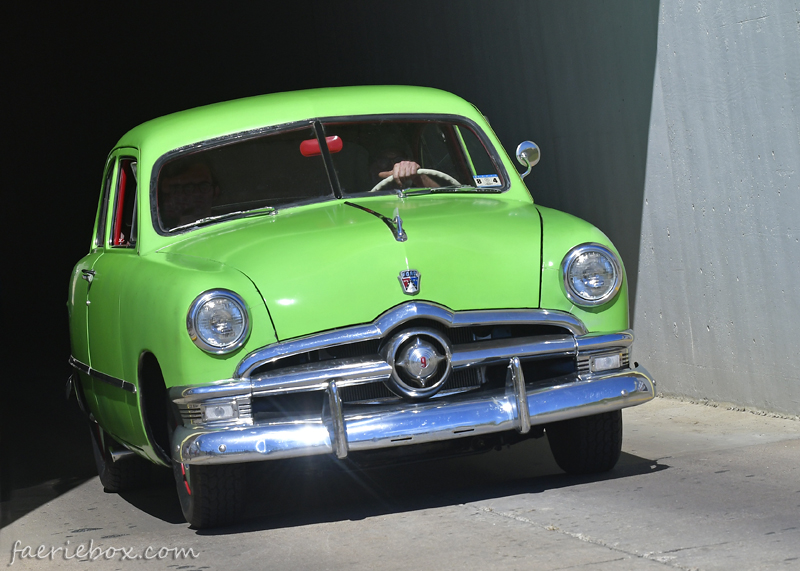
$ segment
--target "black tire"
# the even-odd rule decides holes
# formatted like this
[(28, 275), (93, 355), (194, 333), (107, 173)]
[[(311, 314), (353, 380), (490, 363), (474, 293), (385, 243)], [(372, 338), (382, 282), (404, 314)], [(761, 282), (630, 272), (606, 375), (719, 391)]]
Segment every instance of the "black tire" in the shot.
[(181, 464), (173, 461), (173, 472), (183, 515), (192, 527), (198, 529), (220, 527), (235, 523), (239, 518), (243, 510), (246, 490), (246, 466), (241, 464), (205, 465), (193, 465)]
[(106, 492), (119, 493), (144, 487), (150, 483), (152, 463), (138, 456), (126, 457), (114, 462), (110, 454), (111, 450), (124, 450), (123, 446), (118, 443), (95, 422), (91, 422), (90, 427), (94, 458), (100, 480)]
[(589, 474), (609, 471), (615, 466), (620, 456), (622, 443), (622, 412), (618, 410), (590, 416), (567, 420), (548, 425), (545, 429), (554, 458), (561, 469), (570, 474)]

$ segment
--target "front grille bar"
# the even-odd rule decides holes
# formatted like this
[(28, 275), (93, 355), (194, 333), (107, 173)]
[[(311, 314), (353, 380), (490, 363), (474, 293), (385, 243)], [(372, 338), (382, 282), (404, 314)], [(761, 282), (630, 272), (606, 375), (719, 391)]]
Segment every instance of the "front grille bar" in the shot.
[(574, 337), (587, 334), (585, 326), (578, 318), (566, 312), (536, 309), (480, 310), (454, 312), (442, 306), (427, 302), (410, 302), (398, 306), (386, 312), (372, 323), (340, 329), (293, 340), (276, 343), (252, 352), (242, 359), (234, 374), (234, 379), (248, 379), (256, 368), (284, 358), (305, 353), (359, 342), (382, 339), (391, 331), (403, 324), (416, 319), (425, 319), (435, 321), (448, 328), (495, 325), (544, 325), (560, 327), (569, 331)]
[[(391, 375), (391, 366), (378, 355), (320, 361), (297, 366), (278, 369), (254, 376), (249, 381), (235, 380), (210, 385), (187, 387), (174, 387), (169, 390), (170, 398), (177, 404), (204, 401), (210, 398), (225, 396), (249, 396), (258, 397), (304, 391), (327, 390), (331, 379), (336, 378), (338, 388), (386, 380)], [(499, 339), (456, 345), (452, 347), (452, 368), (457, 369), (507, 362), (515, 356), (521, 361), (540, 358), (579, 356), (585, 353), (628, 348), (633, 342), (633, 332), (625, 332), (575, 338), (570, 335), (551, 335), (534, 337)]]
[[(326, 390), (330, 378), (337, 378), (339, 387), (351, 386), (388, 379), (392, 369), (388, 363), (376, 355), (365, 357), (336, 359), (317, 362), (274, 370), (251, 378), (252, 393), (255, 397), (309, 390)], [(535, 337), (517, 338), (483, 341), (453, 346), (451, 363), (454, 370), (469, 367), (477, 367), (506, 362), (513, 357), (528, 359), (545, 357), (570, 356), (576, 354), (576, 341), (571, 335), (551, 335)]]

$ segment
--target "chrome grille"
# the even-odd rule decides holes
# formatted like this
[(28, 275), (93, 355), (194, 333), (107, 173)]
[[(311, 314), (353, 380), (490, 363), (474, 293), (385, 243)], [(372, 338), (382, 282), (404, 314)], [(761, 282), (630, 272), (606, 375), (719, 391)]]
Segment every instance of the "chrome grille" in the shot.
[(238, 417), (240, 420), (244, 419), (248, 419), (252, 418), (251, 398), (247, 397), (241, 397), (236, 399), (237, 406), (238, 410)]
[[(389, 390), (382, 381), (365, 384), (340, 388), (340, 395), (343, 403), (367, 403), (400, 398)], [(481, 384), (481, 373), (476, 369), (465, 369), (454, 371), (437, 394), (441, 395), (479, 388)]]
[(178, 405), (179, 411), (184, 424), (191, 424), (200, 423), (202, 420), (202, 411), (199, 404), (189, 404)]

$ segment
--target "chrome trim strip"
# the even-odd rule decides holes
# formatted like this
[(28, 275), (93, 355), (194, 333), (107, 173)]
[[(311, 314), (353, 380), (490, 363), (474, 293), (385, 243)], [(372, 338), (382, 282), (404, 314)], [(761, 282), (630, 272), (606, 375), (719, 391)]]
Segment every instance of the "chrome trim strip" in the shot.
[(522, 358), (567, 356), (576, 354), (576, 342), (574, 337), (570, 335), (552, 335), (522, 338), (501, 339), (456, 345), (452, 349), (452, 365), (454, 369), (464, 367), (479, 366), (506, 361), (514, 357)]
[(256, 350), (244, 357), (237, 367), (233, 377), (237, 379), (247, 379), (255, 368), (278, 359), (314, 350), (318, 350), (340, 345), (383, 338), (391, 330), (413, 319), (422, 318), (434, 320), (448, 327), (462, 327), (478, 325), (519, 324), (533, 324), (552, 325), (566, 328), (576, 336), (585, 335), (587, 331), (583, 323), (571, 314), (565, 312), (537, 309), (477, 310), (454, 312), (442, 306), (428, 302), (413, 301), (395, 307), (381, 315), (373, 323), (349, 327), (273, 344)]
[(340, 395), (338, 391), (336, 379), (328, 382), (327, 392), (331, 418), (332, 426), (331, 436), (333, 445), (333, 449), (338, 459), (343, 459), (347, 456), (348, 450), (348, 444), (342, 407), (342, 403)]
[(300, 391), (319, 390), (325, 390), (331, 378), (336, 378), (338, 387), (344, 387), (367, 383), (388, 378), (391, 373), (391, 366), (376, 355), (374, 358), (365, 357), (347, 358), (311, 363), (299, 366), (283, 368), (263, 374), (251, 379), (252, 396), (263, 396)]
[(103, 382), (131, 393), (136, 393), (137, 391), (136, 386), (129, 382), (103, 373), (79, 361), (72, 356), (69, 356), (69, 364), (75, 369)]
[(621, 348), (627, 348), (631, 346), (634, 340), (634, 335), (632, 330), (627, 330), (616, 333), (610, 333), (598, 335), (576, 337), (577, 349), (579, 353), (583, 353), (591, 351), (598, 351)]
[(513, 387), (517, 410), (517, 417), (519, 422), (517, 429), (521, 434), (525, 434), (529, 432), (531, 427), (529, 411), (524, 377), (519, 358), (515, 357), (510, 360), (508, 374), (510, 383)]
[(248, 381), (239, 381), (231, 379), (227, 379), (218, 381), (212, 384), (195, 386), (182, 386), (172, 387), (168, 389), (169, 398), (177, 404), (185, 404), (204, 401), (210, 399), (227, 397), (250, 396), (251, 392), (251, 383)]
[[(520, 425), (514, 393), (505, 389), (477, 393), (464, 393), (416, 403), (405, 402), (387, 406), (354, 407), (351, 413), (344, 405), (342, 415), (348, 451), (356, 451), (386, 448), (514, 430)], [(337, 447), (321, 417), (310, 418), (237, 428), (177, 427), (172, 438), (172, 458), (179, 463), (206, 464), (257, 461), (332, 453)], [(530, 425), (538, 425), (620, 409), (641, 404), (655, 397), (653, 378), (642, 366), (635, 369), (593, 375), (582, 378), (575, 374), (562, 377), (560, 385), (543, 388), (526, 387), (526, 400), (530, 413)]]

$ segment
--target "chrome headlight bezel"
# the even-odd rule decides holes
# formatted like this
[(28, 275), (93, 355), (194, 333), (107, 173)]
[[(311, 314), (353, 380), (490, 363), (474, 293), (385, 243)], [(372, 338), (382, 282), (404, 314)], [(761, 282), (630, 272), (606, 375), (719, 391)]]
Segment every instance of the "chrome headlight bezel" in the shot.
[[(230, 353), (241, 347), (246, 341), (250, 332), (250, 321), (246, 303), (240, 296), (232, 291), (224, 289), (213, 289), (205, 292), (198, 296), (192, 303), (187, 314), (186, 323), (188, 334), (195, 345), (205, 352), (218, 355)], [(216, 345), (210, 343), (200, 335), (197, 320), (203, 307), (215, 299), (223, 299), (235, 305), (242, 314), (242, 329), (233, 341)]]
[[(571, 249), (564, 258), (561, 265), (562, 283), (567, 298), (576, 305), (584, 307), (594, 307), (605, 304), (615, 298), (621, 288), (623, 277), (622, 266), (617, 255), (603, 245), (595, 243), (585, 243)], [(611, 285), (601, 296), (594, 298), (588, 298), (584, 296), (573, 287), (572, 277), (575, 266), (582, 256), (590, 253), (598, 254), (607, 260), (612, 268), (614, 276)]]

